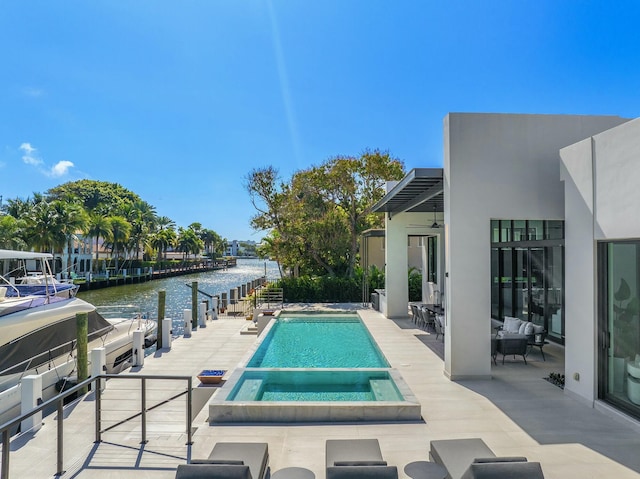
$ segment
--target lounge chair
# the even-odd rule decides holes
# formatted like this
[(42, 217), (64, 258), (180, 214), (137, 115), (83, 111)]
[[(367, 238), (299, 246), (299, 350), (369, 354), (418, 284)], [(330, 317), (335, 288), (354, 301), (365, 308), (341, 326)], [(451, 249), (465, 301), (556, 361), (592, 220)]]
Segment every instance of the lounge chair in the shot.
[(266, 479), (269, 475), (268, 443), (238, 443), (222, 442), (216, 444), (207, 459), (193, 459), (190, 464), (179, 465), (176, 474), (176, 479), (202, 479), (206, 478), (215, 479)]
[(442, 440), (431, 441), (429, 453), (431, 460), (445, 467), (448, 474), (445, 479), (509, 479), (513, 478), (526, 479), (545, 479), (539, 462), (528, 462), (526, 457), (515, 456), (511, 457), (496, 457), (489, 447), (479, 438), (466, 439)]
[(377, 439), (353, 439), (349, 440), (326, 440), (326, 479), (398, 479), (398, 472), (396, 466), (389, 466), (383, 459)]
[(526, 364), (526, 357), (528, 346), (528, 340), (525, 335), (513, 334), (514, 335), (509, 335), (498, 338), (496, 350), (503, 355), (502, 362), (504, 365), (504, 360), (507, 355), (521, 356)]

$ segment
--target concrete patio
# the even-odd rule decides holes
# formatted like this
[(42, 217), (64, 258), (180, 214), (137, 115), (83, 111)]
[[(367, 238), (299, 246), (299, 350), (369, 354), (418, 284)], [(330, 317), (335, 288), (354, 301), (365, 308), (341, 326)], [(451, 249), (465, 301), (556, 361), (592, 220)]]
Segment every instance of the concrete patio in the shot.
[[(428, 459), (429, 441), (436, 439), (481, 437), (497, 455), (519, 455), (540, 463), (548, 479), (603, 477), (640, 478), (640, 430), (638, 426), (572, 399), (559, 388), (543, 379), (551, 372), (563, 372), (563, 348), (553, 344), (544, 347), (546, 362), (536, 349), (526, 359), (507, 357), (505, 363), (492, 366), (493, 379), (452, 382), (443, 375), (442, 340), (416, 327), (410, 319), (388, 320), (376, 311), (352, 305), (322, 305), (321, 310), (357, 309), (380, 347), (394, 368), (398, 369), (422, 405), (422, 421), (410, 423), (317, 423), (208, 425), (206, 406), (194, 417), (194, 444), (187, 448), (183, 402), (169, 406), (165, 413), (152, 415), (147, 430), (148, 443), (140, 444), (140, 422), (133, 421), (103, 435), (103, 443), (93, 444), (93, 403), (90, 395), (69, 406), (65, 426), (65, 478), (173, 478), (176, 466), (190, 458), (206, 458), (217, 441), (268, 442), (271, 471), (294, 466), (308, 468), (319, 479), (324, 478), (324, 446), (327, 439), (354, 438), (378, 438), (386, 462), (398, 466), (401, 478), (409, 477), (403, 470), (407, 464)], [(240, 361), (257, 338), (239, 334), (247, 322), (236, 318), (222, 317), (195, 332), (191, 338), (180, 338), (174, 341), (172, 350), (147, 358), (140, 372), (146, 374), (184, 374), (196, 376), (201, 369), (233, 369)], [(55, 471), (55, 425), (52, 416), (44, 419), (44, 427), (36, 435), (25, 434), (12, 442), (11, 477), (51, 477)], [(126, 403), (137, 393), (111, 380), (104, 394), (111, 409)], [(197, 387), (196, 401), (203, 403), (216, 388)], [(318, 305), (288, 305), (286, 309), (316, 309)]]

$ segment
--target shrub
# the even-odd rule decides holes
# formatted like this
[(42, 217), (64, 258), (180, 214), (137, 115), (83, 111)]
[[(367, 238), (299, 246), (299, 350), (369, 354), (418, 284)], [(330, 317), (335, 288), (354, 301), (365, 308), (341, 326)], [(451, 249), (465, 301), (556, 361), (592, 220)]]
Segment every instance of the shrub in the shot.
[(360, 282), (354, 278), (345, 278), (330, 276), (318, 276), (314, 277), (304, 276), (296, 278), (283, 278), (277, 281), (276, 287), (283, 288), (284, 302), (358, 302), (362, 300), (362, 290)]

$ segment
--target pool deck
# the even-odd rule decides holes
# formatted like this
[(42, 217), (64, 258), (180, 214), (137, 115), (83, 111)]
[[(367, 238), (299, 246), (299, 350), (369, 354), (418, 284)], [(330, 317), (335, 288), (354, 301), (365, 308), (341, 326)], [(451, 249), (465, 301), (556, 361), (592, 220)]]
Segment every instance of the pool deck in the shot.
[[(552, 344), (545, 347), (546, 363), (536, 350), (528, 356), (528, 363), (510, 358), (492, 367), (493, 379), (451, 382), (443, 374), (441, 338), (416, 328), (410, 319), (388, 320), (375, 310), (363, 309), (360, 314), (391, 365), (399, 371), (422, 405), (422, 421), (410, 423), (336, 423), (209, 425), (207, 406), (195, 413), (193, 445), (186, 447), (184, 399), (180, 399), (149, 415), (146, 444), (140, 444), (140, 421), (134, 420), (104, 434), (101, 443), (93, 444), (93, 398), (91, 393), (65, 409), (65, 478), (173, 478), (178, 464), (185, 463), (188, 457), (206, 458), (217, 441), (268, 442), (272, 473), (285, 467), (303, 467), (311, 470), (317, 479), (325, 478), (325, 443), (326, 439), (378, 438), (385, 461), (398, 467), (400, 478), (408, 478), (403, 468), (411, 462), (428, 460), (429, 441), (437, 439), (481, 437), (497, 455), (527, 456), (530, 461), (540, 461), (547, 479), (600, 477), (640, 478), (640, 427), (588, 406), (564, 394), (562, 390), (542, 379), (550, 373), (563, 371), (563, 348)], [(247, 320), (223, 316), (185, 338), (174, 340), (171, 351), (146, 358), (143, 368), (122, 374), (156, 374), (193, 375), (194, 385), (199, 385), (196, 375), (203, 369), (234, 369), (256, 341), (256, 336), (240, 334)], [(26, 433), (13, 439), (10, 463), (10, 478), (51, 478), (55, 471), (55, 414), (45, 418), (43, 428), (35, 434)], [(121, 417), (138, 404), (138, 392), (132, 381), (109, 381), (104, 394), (105, 418)], [(183, 385), (164, 384), (156, 387), (149, 385), (149, 401)], [(203, 407), (216, 386), (196, 387), (196, 402)], [(324, 305), (325, 309), (358, 308), (352, 305)], [(312, 308), (304, 305), (292, 305), (286, 310)]]

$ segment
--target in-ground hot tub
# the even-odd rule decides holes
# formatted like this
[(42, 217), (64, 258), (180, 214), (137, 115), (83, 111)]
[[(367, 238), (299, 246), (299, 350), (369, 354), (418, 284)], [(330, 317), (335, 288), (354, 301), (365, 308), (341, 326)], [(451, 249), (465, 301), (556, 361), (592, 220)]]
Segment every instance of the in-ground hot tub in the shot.
[(420, 405), (398, 372), (392, 369), (249, 369), (241, 368), (236, 370), (209, 403), (209, 421), (214, 422), (280, 422), (345, 421), (418, 421), (421, 417)]

